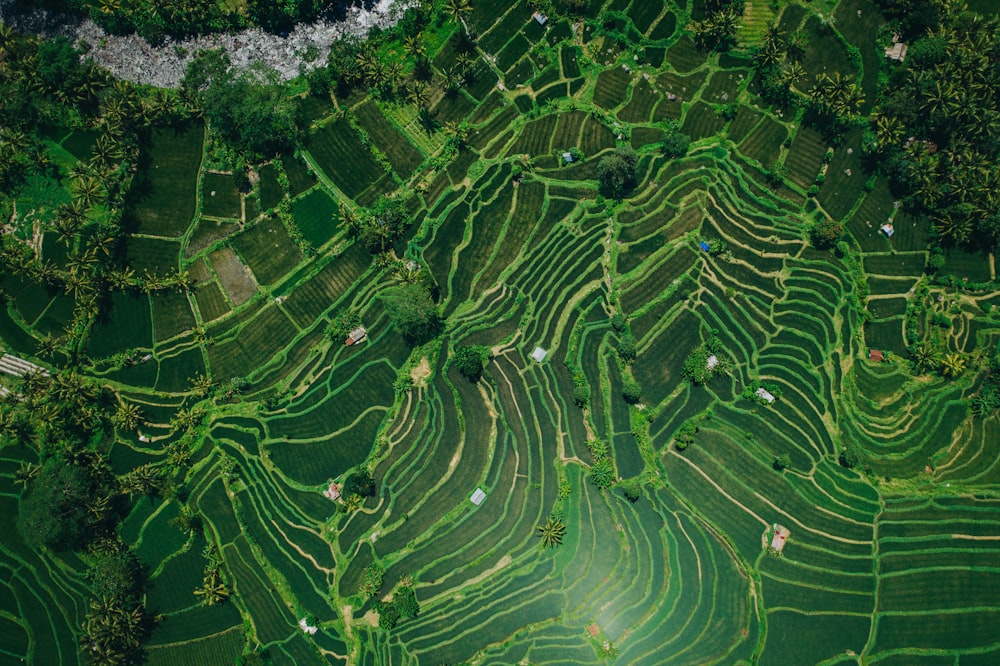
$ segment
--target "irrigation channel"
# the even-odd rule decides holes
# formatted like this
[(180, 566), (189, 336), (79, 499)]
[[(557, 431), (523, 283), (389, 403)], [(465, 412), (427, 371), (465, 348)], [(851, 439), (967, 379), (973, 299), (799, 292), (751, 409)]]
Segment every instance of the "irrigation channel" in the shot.
[[(275, 664), (591, 663), (652, 664), (989, 664), (1000, 660), (1000, 424), (967, 414), (977, 379), (914, 375), (905, 361), (908, 316), (926, 333), (934, 316), (947, 316), (946, 345), (969, 356), (997, 347), (1000, 293), (931, 284), (925, 274), (929, 224), (897, 207), (884, 179), (864, 171), (861, 129), (851, 129), (836, 146), (801, 121), (768, 111), (750, 88), (750, 59), (698, 51), (683, 31), (689, 2), (610, 1), (640, 52), (556, 18), (542, 25), (525, 2), (479, 2), (467, 20), (480, 36), (470, 81), (453, 95), (434, 87), (429, 103), (436, 127), (411, 102), (388, 102), (362, 91), (307, 99), (311, 133), (303, 152), (257, 168), (252, 193), (241, 194), (228, 176), (203, 169), (204, 129), (197, 121), (151, 132), (144, 198), (132, 203), (128, 253), (136, 271), (186, 270), (195, 282), (192, 292), (116, 293), (110, 315), (90, 335), (91, 372), (144, 411), (140, 431), (119, 433), (108, 455), (117, 472), (153, 464), (183, 484), (184, 496), (140, 498), (120, 531), (149, 569), (147, 606), (162, 616), (145, 648), (149, 664), (229, 663), (246, 648), (264, 647)], [(27, 452), (0, 450), (0, 558), (0, 654), (42, 663), (74, 663), (86, 597), (84, 566), (77, 558), (34, 553), (15, 537), (16, 471)], [(804, 29), (814, 38), (803, 60), (812, 77), (853, 43), (868, 63), (879, 19), (865, 0), (842, 0), (835, 12), (841, 43), (802, 5), (787, 5), (777, 17), (784, 30)], [(368, 207), (404, 187), (414, 224), (393, 249), (399, 264), (380, 264), (340, 224), (339, 203)], [(35, 337), (56, 329), (73, 304), (10, 278), (1, 329), (10, 353), (34, 359)], [(416, 279), (435, 284), (446, 326), (439, 340), (414, 351), (386, 315), (385, 291)], [(624, 145), (637, 150), (636, 186), (619, 206), (597, 195), (598, 161)], [(207, 539), (218, 546), (232, 598), (216, 607), (199, 603)], [(826, 217), (844, 222), (852, 241), (844, 254), (813, 248), (806, 228)], [(389, 630), (378, 628), (378, 604), (412, 586), (421, 610)], [(377, 492), (351, 506), (323, 495), (363, 467), (372, 473)], [(485, 345), (493, 354), (482, 379), (471, 383), (450, 361), (457, 346)], [(954, 251), (943, 270), (985, 284), (994, 278), (985, 257)], [(357, 312), (368, 336), (352, 346), (323, 333), (337, 312)], [(442, 30), (428, 56), (436, 72), (452, 63), (464, 42), (453, 26)], [(693, 140), (685, 157), (671, 158), (660, 148), (667, 119)], [(195, 437), (177, 426), (178, 411), (210, 406), (211, 419)], [(715, 361), (702, 384), (684, 378), (685, 361), (710, 349)], [(86, 160), (94, 137), (68, 131), (54, 143)], [(537, 529), (551, 517), (566, 525), (561, 545), (542, 549)], [(183, 503), (204, 519), (205, 534), (173, 526)], [(864, 463), (850, 470), (837, 461), (846, 443), (865, 451)], [(191, 384), (202, 375), (222, 386), (213, 402)], [(449, 121), (470, 127), (464, 146), (449, 140)], [(766, 166), (781, 158), (788, 178), (773, 179)], [(595, 471), (609, 467), (615, 484), (602, 490)], [(142, 363), (113, 365), (125, 353), (150, 356)], [(877, 229), (891, 218), (896, 233), (889, 239)], [(382, 568), (378, 594), (366, 588)], [(287, 206), (297, 235), (280, 219)]]

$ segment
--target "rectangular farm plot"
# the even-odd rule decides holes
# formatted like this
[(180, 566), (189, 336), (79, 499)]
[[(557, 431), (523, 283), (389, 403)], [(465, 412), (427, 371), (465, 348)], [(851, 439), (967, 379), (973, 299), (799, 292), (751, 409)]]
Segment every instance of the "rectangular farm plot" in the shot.
[(355, 114), (376, 147), (384, 153), (398, 175), (405, 180), (420, 166), (424, 158), (421, 152), (404, 136), (397, 130), (381, 112), (375, 102), (369, 101), (355, 109)]
[(154, 339), (157, 343), (173, 337), (193, 328), (196, 324), (186, 293), (176, 290), (168, 290), (154, 293), (150, 298), (152, 304)]
[(189, 239), (184, 254), (186, 259), (193, 257), (216, 242), (222, 240), (239, 231), (240, 227), (236, 222), (201, 219)]
[(110, 298), (111, 303), (106, 316), (99, 317), (91, 332), (87, 348), (89, 355), (96, 358), (100, 358), (131, 348), (148, 348), (152, 346), (152, 318), (149, 297), (143, 294), (135, 295), (116, 291)]
[(292, 204), (292, 215), (304, 238), (314, 247), (319, 248), (332, 238), (340, 221), (337, 204), (324, 190), (316, 189)]
[(204, 126), (200, 123), (190, 122), (184, 125), (153, 129), (149, 144), (140, 150), (145, 166), (137, 174), (129, 195), (126, 215), (134, 221), (135, 231), (146, 234), (170, 237), (181, 236), (190, 224), (195, 212), (198, 171), (201, 162)]
[(595, 104), (605, 109), (613, 109), (624, 103), (627, 97), (628, 87), (632, 76), (622, 68), (614, 68), (602, 71), (598, 76), (593, 99)]
[(282, 165), (289, 180), (290, 188), (289, 194), (293, 197), (305, 191), (317, 183), (315, 177), (301, 160), (286, 156), (281, 159)]
[(209, 254), (209, 260), (218, 278), (221, 285), (228, 295), (231, 302), (238, 307), (251, 298), (256, 292), (257, 286), (252, 277), (232, 248), (226, 247)]
[(720, 132), (725, 125), (726, 121), (715, 113), (714, 109), (704, 102), (698, 101), (687, 110), (681, 131), (690, 136), (692, 140), (696, 140), (712, 136)]
[[(265, 309), (255, 318), (247, 323), (231, 337), (208, 348), (209, 363), (213, 374), (220, 377), (244, 376), (270, 363), (293, 339), (297, 332), (295, 327), (286, 315), (276, 307), (272, 306)], [(228, 331), (221, 336), (229, 336)]]
[(228, 314), (231, 310), (227, 303), (220, 287), (214, 280), (200, 285), (196, 288), (194, 296), (202, 321), (209, 322)]
[(180, 247), (180, 242), (162, 239), (130, 236), (127, 241), (126, 248), (126, 262), (140, 276), (146, 272), (157, 275), (164, 276), (177, 271), (179, 263)]
[(278, 174), (277, 169), (271, 164), (263, 166), (259, 171), (259, 200), (261, 210), (266, 211), (277, 205), (284, 196), (284, 192), (281, 188), (278, 182)]
[(813, 182), (822, 165), (827, 146), (825, 141), (820, 133), (812, 128), (800, 127), (796, 133), (785, 161), (789, 177), (802, 187), (806, 187)]
[(354, 199), (383, 175), (385, 171), (361, 141), (357, 134), (346, 119), (341, 118), (324, 126), (309, 137), (307, 147), (319, 166), (340, 190)]
[(233, 176), (228, 174), (208, 173), (203, 177), (202, 190), (202, 211), (204, 215), (223, 218), (241, 218), (242, 214), (241, 197), (240, 193), (236, 187)]
[(259, 284), (273, 284), (304, 259), (302, 252), (289, 236), (279, 218), (268, 218), (258, 223), (235, 238), (233, 244), (257, 279)]

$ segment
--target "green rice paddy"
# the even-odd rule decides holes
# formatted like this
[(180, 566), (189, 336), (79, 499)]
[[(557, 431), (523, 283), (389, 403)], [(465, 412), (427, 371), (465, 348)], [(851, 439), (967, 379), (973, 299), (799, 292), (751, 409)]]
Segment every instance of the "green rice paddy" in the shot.
[[(291, 220), (314, 254), (275, 213), (286, 193), (275, 165), (263, 166), (253, 194), (263, 212), (255, 216), (227, 176), (201, 170), (202, 126), (154, 130), (129, 208), (128, 254), (137, 271), (188, 270), (193, 289), (116, 295), (85, 346), (91, 361), (138, 349), (150, 359), (116, 370), (92, 367), (106, 385), (142, 405), (148, 442), (123, 433), (108, 454), (117, 472), (146, 463), (169, 470), (181, 493), (137, 503), (121, 529), (148, 569), (147, 606), (161, 616), (144, 649), (149, 664), (229, 664), (247, 646), (261, 645), (276, 664), (594, 663), (649, 664), (832, 664), (995, 663), (1000, 657), (1000, 424), (967, 413), (976, 373), (951, 380), (909, 371), (905, 319), (911, 306), (948, 315), (947, 344), (970, 355), (995, 353), (1000, 336), (1000, 293), (934, 286), (925, 275), (927, 220), (903, 219), (882, 179), (869, 186), (857, 133), (835, 147), (818, 196), (806, 198), (832, 142), (794, 117), (774, 114), (749, 90), (746, 60), (699, 52), (683, 27), (702, 2), (592, 1), (590, 15), (609, 8), (647, 54), (658, 48), (664, 64), (638, 64), (631, 50), (600, 34), (560, 32), (542, 67), (534, 61), (561, 24), (537, 25), (526, 2), (476, 2), (467, 20), (476, 30), (488, 85), (435, 104), (439, 113), (469, 123), (468, 145), (449, 153), (443, 131), (420, 127), (414, 109), (359, 94), (327, 120), (325, 108), (299, 159), (283, 158)], [(73, 558), (31, 552), (17, 534), (15, 473), (28, 451), (4, 446), (0, 464), (0, 662), (78, 663), (76, 632), (86, 611), (85, 564)], [(445, 323), (442, 337), (414, 350), (392, 326), (379, 295), (402, 279), (391, 261), (377, 261), (342, 228), (338, 208), (370, 204), (380, 192), (405, 196), (414, 223), (394, 252), (434, 278)], [(34, 358), (36, 338), (71, 318), (72, 298), (10, 280), (0, 335), (11, 352)], [(804, 64), (808, 74), (854, 65), (810, 5), (782, 4), (773, 18), (790, 31), (801, 24), (811, 38)], [(221, 555), (230, 601), (213, 607), (198, 604), (206, 541), (171, 524), (183, 503), (199, 513)], [(359, 587), (372, 562), (386, 569), (380, 597), (411, 580), (421, 611), (389, 632), (379, 628), (374, 602)], [(613, 148), (629, 144), (639, 153), (638, 180), (621, 205), (597, 196), (597, 163)], [(835, 25), (852, 44), (880, 26), (867, 0), (844, 0)], [(807, 225), (824, 215), (846, 223), (850, 256), (813, 249)], [(200, 405), (208, 410), (186, 465), (174, 465), (177, 411)], [(722, 368), (701, 385), (684, 379), (685, 360), (711, 336), (719, 341)], [(376, 481), (376, 495), (349, 507), (321, 494), (364, 467)], [(455, 345), (491, 347), (484, 379), (472, 384), (448, 362)], [(977, 283), (996, 279), (988, 256), (948, 252), (944, 271)], [(350, 347), (323, 331), (344, 308), (358, 313), (369, 337)], [(607, 441), (616, 484), (602, 491), (590, 478), (593, 438)], [(693, 139), (687, 156), (668, 160), (658, 148), (668, 117)], [(561, 547), (542, 550), (536, 528), (554, 513), (567, 525)], [(235, 389), (224, 398), (199, 396), (191, 385), (199, 375)], [(773, 405), (741, 398), (754, 380), (781, 389)], [(623, 316), (637, 353), (630, 366), (619, 362), (625, 334), (614, 314)], [(72, 155), (89, 153), (88, 135), (78, 131), (63, 142)], [(854, 470), (837, 462), (845, 445), (864, 453)], [(691, 445), (678, 448), (676, 435), (685, 423), (699, 425)], [(774, 183), (764, 172), (778, 159), (787, 167), (787, 183)], [(790, 533), (780, 553), (768, 550), (777, 523)], [(446, 40), (432, 57), (441, 65), (456, 47)], [(892, 215), (898, 222), (892, 240), (876, 231)], [(573, 401), (580, 381), (590, 389), (585, 409)], [(630, 405), (622, 393), (633, 380), (642, 392)], [(638, 500), (626, 498), (624, 479), (636, 479)], [(296, 626), (307, 616), (319, 627), (313, 636)], [(702, 251), (701, 240), (725, 242), (720, 252)], [(575, 147), (584, 157), (564, 165), (560, 156)], [(870, 348), (892, 353), (887, 361), (868, 360)], [(730, 102), (738, 107), (729, 119), (716, 109)], [(469, 501), (477, 487), (487, 495), (480, 506)], [(862, 50), (866, 86), (872, 58)]]

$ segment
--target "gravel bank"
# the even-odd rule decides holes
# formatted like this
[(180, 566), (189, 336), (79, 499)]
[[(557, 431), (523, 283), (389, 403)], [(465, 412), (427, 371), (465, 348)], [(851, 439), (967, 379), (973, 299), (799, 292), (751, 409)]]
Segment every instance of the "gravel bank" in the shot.
[[(356, 0), (352, 3), (333, 3), (319, 20), (313, 23), (297, 25), (285, 38), (256, 28), (232, 34), (206, 36), (182, 40), (169, 40), (158, 46), (153, 46), (137, 35), (110, 35), (89, 19), (83, 20), (37, 9), (30, 12), (15, 12), (13, 0), (0, 0), (0, 19), (20, 32), (48, 36), (63, 35), (75, 43), (85, 42), (91, 46), (87, 56), (123, 80), (163, 87), (178, 87), (186, 66), (197, 50), (223, 47), (236, 67), (244, 68), (255, 62), (262, 62), (275, 69), (284, 80), (294, 78), (302, 67), (307, 69), (325, 62), (333, 41), (344, 35), (364, 35), (373, 26), (388, 27), (395, 23), (413, 0)], [(304, 56), (309, 49), (319, 55), (311, 62), (307, 62)]]

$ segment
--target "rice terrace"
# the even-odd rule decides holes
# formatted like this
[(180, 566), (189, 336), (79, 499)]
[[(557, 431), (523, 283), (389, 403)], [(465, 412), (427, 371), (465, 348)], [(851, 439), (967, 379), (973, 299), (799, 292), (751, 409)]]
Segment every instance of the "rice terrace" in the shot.
[[(983, 665), (1000, 663), (1000, 102), (1000, 16), (990, 0), (427, 0), (400, 3), (397, 22), (302, 57), (301, 76), (282, 82), (264, 66), (236, 69), (223, 51), (199, 51), (177, 90), (116, 81), (86, 55), (93, 45), (29, 36), (0, 23), (0, 281), (5, 305), (0, 311), (0, 664), (774, 664)], [(170, 38), (258, 26), (275, 33), (316, 17), (325, 3), (52, 0), (43, 5), (170, 48)]]

